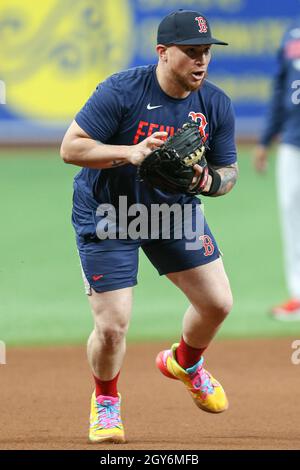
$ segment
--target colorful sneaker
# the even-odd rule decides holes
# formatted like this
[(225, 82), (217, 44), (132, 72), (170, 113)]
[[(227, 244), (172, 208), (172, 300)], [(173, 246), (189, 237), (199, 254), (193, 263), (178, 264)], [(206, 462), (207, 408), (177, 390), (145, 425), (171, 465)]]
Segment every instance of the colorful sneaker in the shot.
[(280, 305), (273, 307), (270, 313), (275, 318), (279, 320), (287, 321), (292, 320), (300, 320), (300, 300), (295, 299), (291, 299), (286, 302)]
[(170, 378), (180, 380), (184, 383), (197, 406), (203, 410), (208, 412), (217, 413), (224, 411), (228, 408), (228, 403), (226, 395), (221, 385), (214, 379), (210, 373), (203, 368), (203, 357), (201, 357), (200, 361), (194, 366), (185, 370), (176, 362), (176, 350), (179, 344), (174, 344), (170, 350), (161, 351), (157, 356), (156, 360), (156, 364), (161, 373)]
[(117, 397), (103, 396), (101, 395), (96, 398), (94, 391), (91, 400), (90, 427), (89, 432), (89, 440), (93, 442), (105, 442), (120, 443), (125, 442), (124, 430), (120, 414), (121, 395), (119, 393)]

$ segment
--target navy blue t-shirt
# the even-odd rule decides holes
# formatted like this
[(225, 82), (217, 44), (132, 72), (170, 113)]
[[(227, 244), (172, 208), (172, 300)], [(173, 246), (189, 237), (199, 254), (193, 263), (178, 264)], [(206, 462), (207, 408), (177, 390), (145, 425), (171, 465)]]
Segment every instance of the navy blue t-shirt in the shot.
[[(132, 145), (137, 144), (156, 131), (165, 131), (172, 135), (188, 121), (198, 122), (200, 133), (205, 137), (209, 147), (206, 157), (209, 164), (220, 166), (225, 166), (236, 162), (236, 151), (234, 137), (234, 115), (231, 101), (225, 93), (207, 80), (198, 91), (192, 92), (185, 99), (176, 99), (169, 96), (161, 89), (156, 76), (156, 64), (130, 69), (113, 75), (97, 86), (96, 90), (76, 116), (75, 121), (90, 137), (105, 144), (118, 145)], [(118, 196), (127, 195), (128, 204), (141, 203), (148, 206), (152, 203), (161, 204), (188, 203), (192, 197), (182, 194), (171, 194), (163, 192), (137, 180), (137, 167), (131, 164), (108, 169), (97, 169), (83, 168), (76, 176), (74, 182), (74, 204), (73, 221), (79, 234), (91, 230), (91, 211), (96, 211), (98, 204), (107, 203), (118, 205)]]

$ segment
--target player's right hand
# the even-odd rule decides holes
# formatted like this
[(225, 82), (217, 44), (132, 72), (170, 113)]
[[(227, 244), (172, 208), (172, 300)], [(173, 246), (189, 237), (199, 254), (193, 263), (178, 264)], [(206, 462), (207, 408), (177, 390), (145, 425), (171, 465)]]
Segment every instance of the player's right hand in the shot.
[(138, 144), (128, 147), (128, 154), (127, 158), (128, 162), (134, 165), (138, 165), (154, 150), (162, 146), (168, 136), (168, 132), (156, 132), (151, 135)]
[(258, 173), (265, 173), (268, 167), (268, 151), (267, 147), (260, 145), (255, 148), (253, 160), (253, 164), (255, 169)]

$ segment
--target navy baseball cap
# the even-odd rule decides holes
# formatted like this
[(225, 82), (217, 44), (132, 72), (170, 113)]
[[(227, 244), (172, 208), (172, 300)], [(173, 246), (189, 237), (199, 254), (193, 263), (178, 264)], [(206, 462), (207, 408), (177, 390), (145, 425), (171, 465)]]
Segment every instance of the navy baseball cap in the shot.
[(181, 10), (173, 12), (164, 18), (159, 25), (157, 36), (157, 44), (162, 44), (167, 45), (171, 44), (186, 45), (204, 45), (211, 44), (228, 45), (228, 43), (219, 40), (212, 37), (210, 27), (208, 21), (201, 13), (195, 11), (179, 9)]

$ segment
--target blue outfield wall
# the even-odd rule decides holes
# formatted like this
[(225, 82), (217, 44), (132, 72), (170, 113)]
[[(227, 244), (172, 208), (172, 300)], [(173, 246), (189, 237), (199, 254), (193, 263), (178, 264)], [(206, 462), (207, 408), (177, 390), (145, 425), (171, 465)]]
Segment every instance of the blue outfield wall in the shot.
[(34, 0), (1, 0), (0, 9), (0, 142), (17, 141), (55, 142), (61, 138), (67, 126), (98, 83), (113, 72), (133, 66), (156, 62), (155, 44), (157, 25), (163, 16), (179, 8), (195, 9), (208, 17), (215, 36), (230, 43), (229, 47), (215, 46), (209, 72), (209, 79), (225, 90), (233, 100), (237, 119), (237, 136), (255, 137), (261, 125), (270, 93), (271, 78), (275, 70), (276, 54), (283, 33), (288, 25), (300, 12), (300, 0), (196, 0), (64, 0), (60, 2), (53, 0), (45, 0), (41, 3)]

